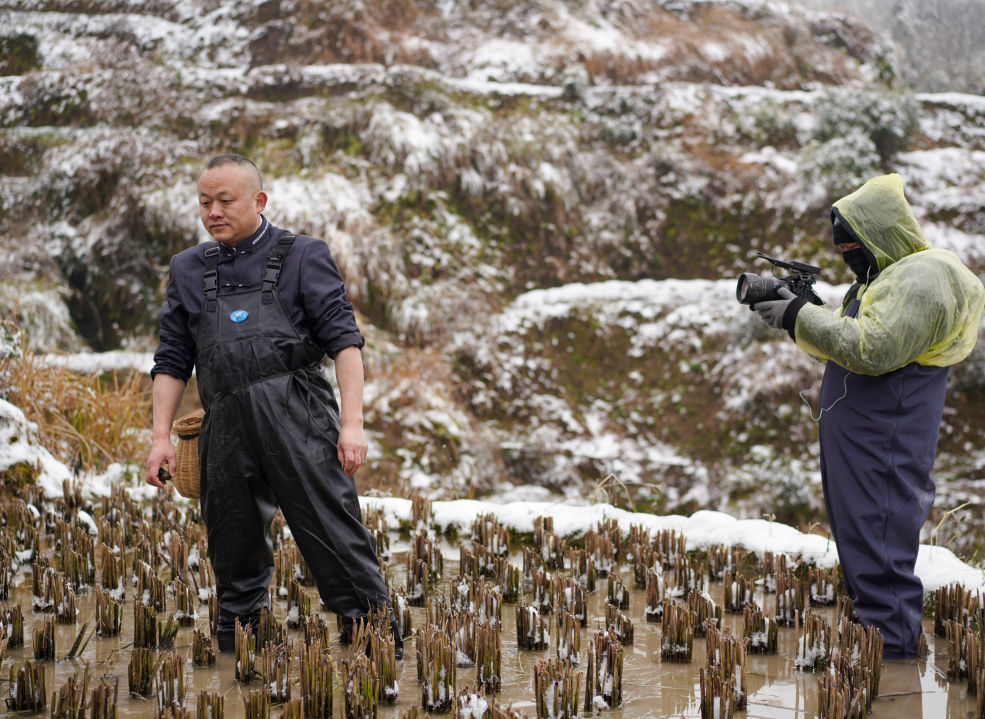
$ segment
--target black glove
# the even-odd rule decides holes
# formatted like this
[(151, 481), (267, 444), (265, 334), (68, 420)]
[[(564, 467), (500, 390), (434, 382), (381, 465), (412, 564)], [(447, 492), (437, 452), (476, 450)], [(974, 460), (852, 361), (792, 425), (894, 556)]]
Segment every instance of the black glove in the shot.
[(757, 302), (750, 308), (756, 311), (766, 324), (776, 329), (786, 329), (792, 338), (794, 337), (794, 329), (796, 322), (796, 317), (806, 301), (794, 294), (788, 287), (780, 287), (778, 293), (781, 299), (777, 300)]

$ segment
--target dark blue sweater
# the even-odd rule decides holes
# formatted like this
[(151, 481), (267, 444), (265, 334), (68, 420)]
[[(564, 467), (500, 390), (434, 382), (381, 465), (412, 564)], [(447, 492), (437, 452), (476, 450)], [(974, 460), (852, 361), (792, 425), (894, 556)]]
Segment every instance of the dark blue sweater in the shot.
[[(286, 312), (302, 338), (311, 340), (332, 357), (348, 346), (363, 347), (364, 340), (357, 326), (352, 307), (347, 298), (343, 280), (327, 246), (321, 239), (298, 235), (284, 261), (278, 283), (278, 294)], [(205, 250), (213, 244), (209, 241), (185, 250), (172, 258), (160, 326), (160, 343), (155, 355), (151, 376), (162, 373), (187, 381), (193, 371), (200, 313), (204, 302), (203, 280)], [(267, 260), (286, 231), (275, 227), (262, 217), (261, 225), (255, 234), (231, 248), (220, 243), (218, 266), (218, 294), (259, 289)]]

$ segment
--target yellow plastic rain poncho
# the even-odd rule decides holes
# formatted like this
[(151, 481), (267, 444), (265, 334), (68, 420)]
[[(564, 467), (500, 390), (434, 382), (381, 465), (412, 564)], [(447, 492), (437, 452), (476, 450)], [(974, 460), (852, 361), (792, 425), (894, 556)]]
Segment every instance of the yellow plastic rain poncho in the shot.
[(924, 365), (941, 367), (953, 365), (967, 357), (976, 343), (985, 297), (985, 286), (951, 251), (929, 247), (904, 195), (902, 180), (897, 173), (873, 178), (856, 191), (836, 202), (834, 207), (846, 220), (876, 263), (880, 274), (857, 292), (860, 303), (856, 317), (845, 317), (842, 310), (835, 312), (807, 303), (796, 316), (795, 339), (799, 347), (821, 359), (830, 360), (856, 374), (881, 375), (914, 362)]

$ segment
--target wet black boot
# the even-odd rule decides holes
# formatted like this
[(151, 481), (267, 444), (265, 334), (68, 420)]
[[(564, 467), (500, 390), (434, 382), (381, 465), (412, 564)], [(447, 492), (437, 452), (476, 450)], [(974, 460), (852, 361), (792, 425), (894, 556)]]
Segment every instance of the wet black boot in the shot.
[(216, 634), (219, 653), (233, 653), (235, 650), (235, 623), (237, 616), (233, 613), (220, 608)]
[(220, 608), (216, 634), (219, 651), (223, 653), (235, 653), (235, 625), (238, 617), (241, 627), (249, 626), (255, 638), (259, 628), (260, 611), (241, 617), (231, 612)]
[(401, 637), (398, 621), (391, 611), (391, 627), (394, 644), (395, 659), (399, 661), (403, 660), (404, 656), (402, 636)]
[(337, 615), (338, 641), (340, 646), (350, 646), (353, 640), (354, 622), (354, 618), (345, 616)]

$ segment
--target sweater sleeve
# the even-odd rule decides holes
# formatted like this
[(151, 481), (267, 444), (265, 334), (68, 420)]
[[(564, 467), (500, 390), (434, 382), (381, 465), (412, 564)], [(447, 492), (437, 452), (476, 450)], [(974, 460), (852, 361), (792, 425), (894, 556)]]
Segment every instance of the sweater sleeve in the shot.
[(181, 301), (178, 285), (175, 279), (175, 259), (173, 258), (170, 266), (165, 301), (161, 315), (159, 345), (154, 355), (154, 364), (151, 370), (152, 378), (159, 373), (165, 373), (187, 382), (191, 375), (194, 364), (195, 340), (189, 332), (188, 311)]
[(304, 312), (313, 339), (332, 359), (340, 351), (350, 346), (363, 347), (365, 343), (357, 325), (353, 308), (348, 299), (343, 279), (326, 243), (319, 240), (306, 244), (301, 260), (299, 271), (299, 289)]

